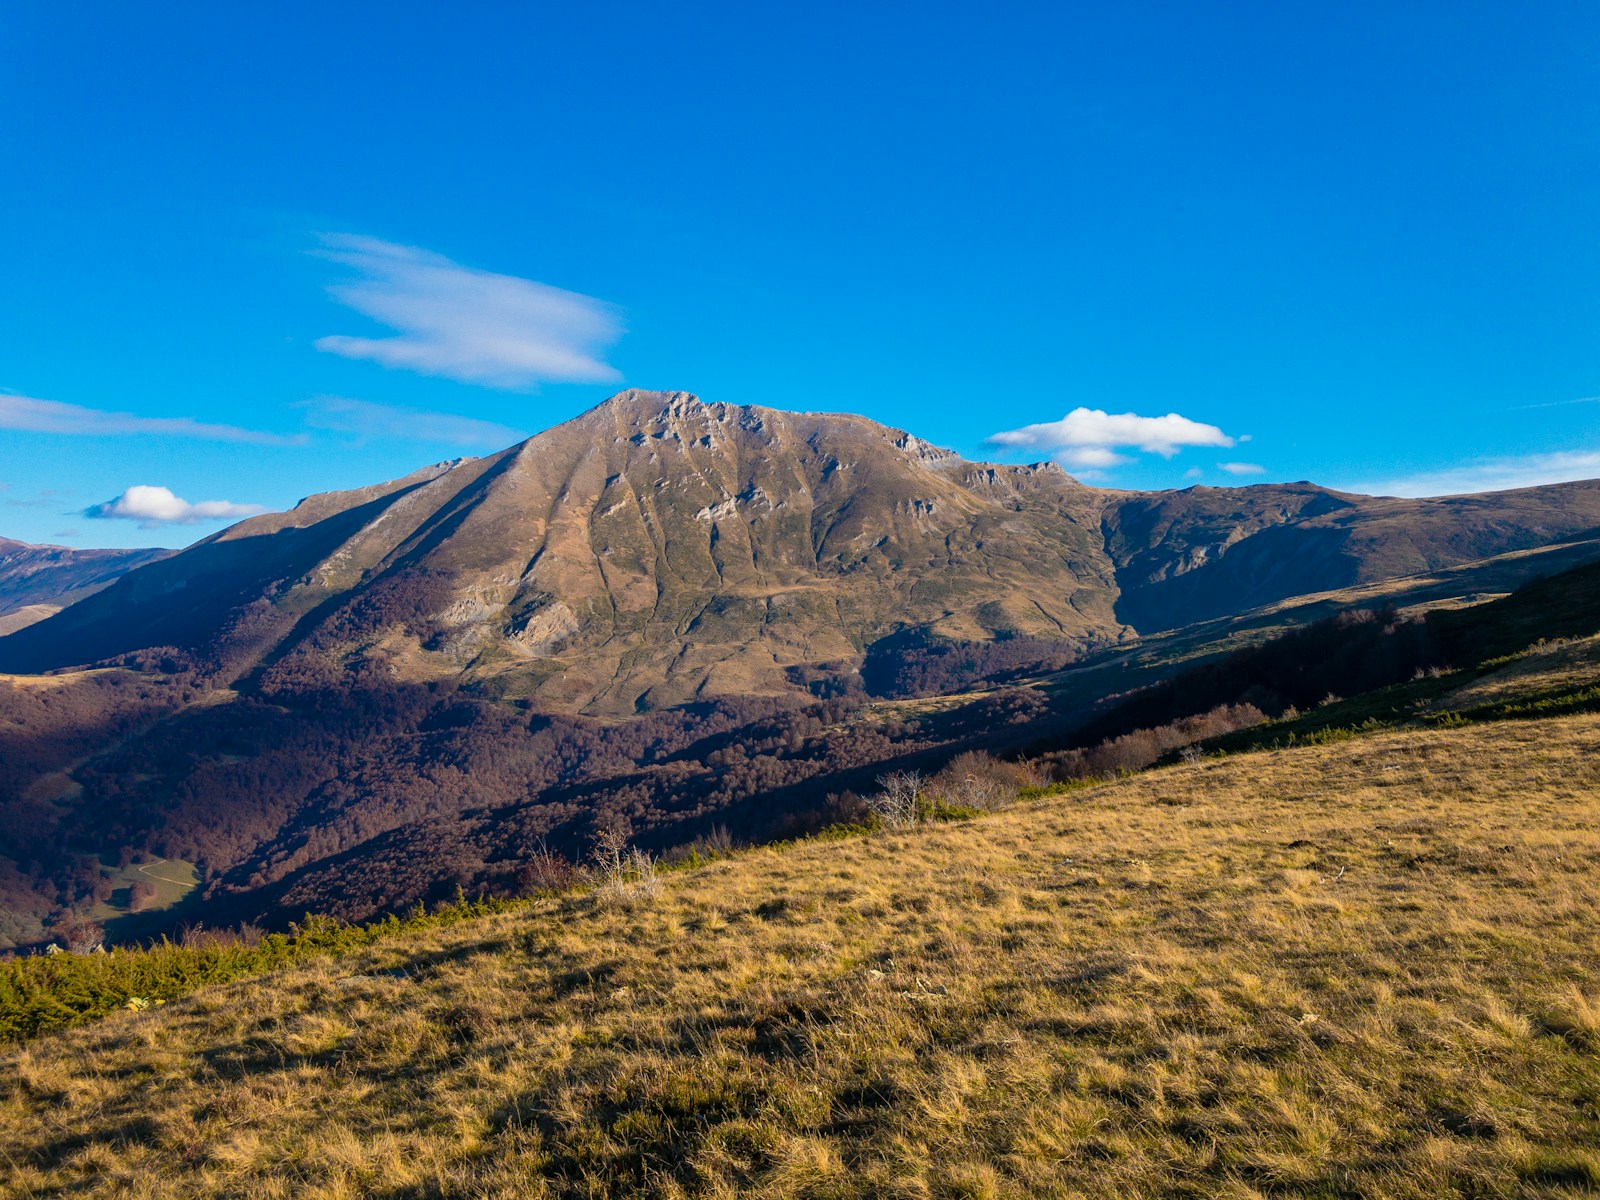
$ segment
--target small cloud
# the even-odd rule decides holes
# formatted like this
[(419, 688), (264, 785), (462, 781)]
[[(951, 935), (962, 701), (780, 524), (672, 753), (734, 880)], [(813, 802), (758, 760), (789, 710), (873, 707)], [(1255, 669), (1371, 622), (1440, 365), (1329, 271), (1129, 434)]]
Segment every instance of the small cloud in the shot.
[(66, 528), (54, 532), (51, 536), (58, 538), (77, 538), (82, 536), (81, 530), (74, 528)]
[(1238, 436), (1237, 441), (1242, 444), (1253, 441), (1253, 434), (1243, 434)]
[(129, 488), (115, 499), (92, 506), (83, 512), (84, 516), (93, 519), (123, 519), (137, 521), (141, 528), (149, 529), (172, 524), (195, 524), (208, 521), (235, 520), (260, 514), (268, 511), (264, 506), (220, 500), (210, 500), (192, 503), (179, 498), (168, 487), (137, 485)]
[(361, 441), (385, 438), (438, 443), (484, 449), (500, 449), (526, 436), (511, 428), (494, 422), (455, 414), (423, 411), (334, 396), (323, 396), (300, 404), (306, 411), (306, 424), (315, 429), (352, 435)]
[(187, 417), (175, 418), (144, 417), (129, 413), (103, 410), (0, 392), (0, 428), (30, 432), (89, 436), (150, 435), (274, 445), (301, 444), (304, 436), (287, 437), (225, 424), (202, 422)]
[(1197, 466), (1190, 468), (1185, 472), (1183, 478), (1191, 480), (1203, 478), (1204, 472), (1202, 468)]
[(1484, 458), (1442, 471), (1426, 472), (1384, 480), (1353, 483), (1345, 490), (1366, 494), (1408, 497), (1433, 497), (1512, 489), (1600, 478), (1600, 451), (1544, 453), (1510, 457)]
[(1260, 475), (1265, 473), (1265, 467), (1258, 464), (1243, 462), (1224, 462), (1216, 464), (1219, 469), (1231, 475), (1238, 476)]
[(1131, 413), (1111, 414), (1107, 411), (1078, 407), (1058, 421), (1031, 425), (993, 435), (985, 440), (992, 445), (1047, 451), (1065, 466), (1099, 468), (1120, 465), (1132, 460), (1118, 450), (1137, 450), (1170, 458), (1187, 446), (1233, 447), (1235, 440), (1213, 425), (1197, 422), (1173, 412), (1156, 418)]
[(527, 279), (467, 268), (433, 252), (362, 236), (339, 234), (323, 236), (324, 256), (357, 271), (361, 279), (329, 287), (334, 299), (396, 331), (398, 336), (377, 339), (339, 335), (323, 337), (314, 344), (319, 350), (470, 383), (518, 390), (544, 382), (609, 383), (620, 379), (620, 373), (602, 360), (602, 353), (619, 339), (624, 329), (616, 308), (602, 301)]

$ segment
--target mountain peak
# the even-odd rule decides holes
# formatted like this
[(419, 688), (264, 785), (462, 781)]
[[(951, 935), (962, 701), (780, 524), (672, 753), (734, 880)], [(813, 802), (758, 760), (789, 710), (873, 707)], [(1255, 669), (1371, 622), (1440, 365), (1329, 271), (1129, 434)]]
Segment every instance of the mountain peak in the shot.
[(627, 424), (634, 424), (699, 415), (729, 408), (726, 404), (708, 405), (693, 393), (682, 391), (628, 388), (608, 398), (580, 416), (578, 420), (600, 417)]
[(677, 406), (704, 405), (696, 394), (687, 391), (626, 388), (603, 401), (590, 411), (663, 412)]

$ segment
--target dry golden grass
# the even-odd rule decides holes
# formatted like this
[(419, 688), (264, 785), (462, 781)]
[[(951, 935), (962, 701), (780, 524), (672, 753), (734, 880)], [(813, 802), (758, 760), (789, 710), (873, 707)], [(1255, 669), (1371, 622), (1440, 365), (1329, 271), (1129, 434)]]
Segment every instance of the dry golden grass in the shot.
[(628, 906), (577, 895), (256, 981), (204, 989), (190, 998), (7, 1050), (0, 1062), (0, 1193), (144, 1197), (953, 1196), (1519, 1196), (1584, 1195), (1600, 1184), (1600, 716), (1422, 732), (1203, 762), (1033, 802), (967, 823), (754, 852), (667, 880), (658, 898)]
[(116, 668), (94, 668), (74, 671), (65, 671), (59, 674), (49, 675), (0, 673), (0, 682), (21, 689), (48, 691), (70, 686), (82, 680), (94, 677), (122, 673)]

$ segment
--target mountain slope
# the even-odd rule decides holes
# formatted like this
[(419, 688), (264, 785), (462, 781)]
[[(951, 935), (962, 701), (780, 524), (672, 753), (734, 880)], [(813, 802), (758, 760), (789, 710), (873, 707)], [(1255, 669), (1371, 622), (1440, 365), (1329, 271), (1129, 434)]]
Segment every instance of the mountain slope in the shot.
[(1586, 483), (1437, 501), (1360, 497), (1302, 484), (1141, 494), (1086, 488), (1052, 465), (996, 466), (970, 462), (864, 418), (704, 403), (685, 393), (628, 392), (495, 456), (444, 464), (374, 488), (312, 497), (289, 512), (247, 520), (39, 625), (0, 641), (0, 670), (32, 672), (175, 647), (209, 677), (295, 691), (341, 685), (340, 680), (466, 680), (491, 695), (531, 698), (541, 709), (619, 715), (711, 696), (791, 693), (793, 668), (822, 665), (845, 671), (875, 642), (908, 627), (959, 640), (1021, 635), (1054, 639), (1081, 650), (1281, 600), (1556, 542), (1600, 528), (1600, 484)]
[(1588, 481), (1474, 495), (1426, 499), (1358, 496), (1303, 483), (1228, 489), (1202, 487), (1131, 497), (1108, 510), (1107, 548), (1117, 568), (1119, 618), (1147, 634), (1253, 609), (1285, 599), (1444, 569), (1463, 563), (1582, 537), (1600, 528), (1600, 483)]
[(164, 549), (79, 549), (50, 545), (33, 545), (0, 537), (0, 636), (41, 620), (83, 598), (110, 585), (131, 569), (169, 556), (174, 552)]

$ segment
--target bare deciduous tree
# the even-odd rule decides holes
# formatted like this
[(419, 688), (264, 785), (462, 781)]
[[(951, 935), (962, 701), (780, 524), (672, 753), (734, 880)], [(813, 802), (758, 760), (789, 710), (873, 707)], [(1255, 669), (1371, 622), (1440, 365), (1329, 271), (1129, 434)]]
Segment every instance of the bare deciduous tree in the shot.
[(914, 771), (896, 771), (878, 777), (879, 792), (865, 799), (869, 809), (885, 825), (891, 827), (905, 827), (915, 824), (919, 817), (918, 806), (923, 783), (921, 773)]
[(621, 825), (609, 825), (599, 831), (591, 859), (590, 875), (596, 885), (596, 893), (602, 903), (631, 908), (657, 897), (662, 887), (654, 859), (647, 853), (627, 842), (628, 833)]

